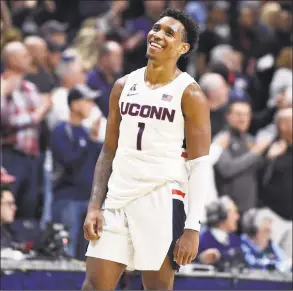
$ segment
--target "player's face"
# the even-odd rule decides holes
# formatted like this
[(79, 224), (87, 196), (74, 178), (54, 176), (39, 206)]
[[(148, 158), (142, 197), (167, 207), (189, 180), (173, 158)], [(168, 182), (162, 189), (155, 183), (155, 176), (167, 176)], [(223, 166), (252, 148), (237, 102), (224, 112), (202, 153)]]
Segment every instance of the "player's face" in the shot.
[(186, 53), (189, 49), (189, 44), (184, 42), (183, 38), (184, 32), (184, 26), (178, 21), (171, 17), (164, 17), (154, 24), (152, 29), (149, 33), (147, 39), (147, 57), (154, 60), (178, 59), (182, 54)]

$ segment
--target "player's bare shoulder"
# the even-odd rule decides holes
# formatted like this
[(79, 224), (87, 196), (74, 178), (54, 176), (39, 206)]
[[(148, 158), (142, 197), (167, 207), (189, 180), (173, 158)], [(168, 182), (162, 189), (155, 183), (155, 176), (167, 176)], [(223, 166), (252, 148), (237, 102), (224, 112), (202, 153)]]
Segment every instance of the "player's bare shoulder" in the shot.
[(127, 81), (127, 79), (129, 75), (128, 74), (116, 80), (114, 84), (112, 89), (111, 96), (115, 97), (117, 98), (114, 98), (119, 100), (120, 97), (125, 85)]
[(208, 110), (209, 112), (209, 107), (206, 96), (205, 95), (198, 84), (196, 83), (191, 83), (191, 84), (187, 86), (183, 93), (182, 100), (182, 108), (184, 116), (187, 116), (197, 111), (204, 110)]

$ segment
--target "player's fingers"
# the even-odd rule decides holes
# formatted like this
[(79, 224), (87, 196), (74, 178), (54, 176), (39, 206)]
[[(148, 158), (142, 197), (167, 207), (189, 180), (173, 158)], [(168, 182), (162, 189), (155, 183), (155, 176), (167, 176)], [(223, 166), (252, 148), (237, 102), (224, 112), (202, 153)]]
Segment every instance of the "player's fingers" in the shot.
[(182, 265), (183, 263), (184, 255), (184, 251), (183, 251), (179, 248), (177, 256), (177, 259), (175, 260), (178, 265)]
[(190, 254), (189, 252), (184, 252), (182, 261), (182, 265), (186, 265), (187, 264), (189, 260)]
[(191, 254), (188, 258), (187, 264), (191, 264), (193, 260), (194, 260), (196, 256), (193, 254)]
[(94, 225), (91, 223), (85, 223), (84, 228), (85, 239), (90, 240), (95, 240), (99, 238), (97, 234), (94, 229)]
[(175, 247), (173, 253), (174, 261), (176, 262), (178, 258), (178, 253), (179, 249), (178, 242), (177, 244), (178, 240), (175, 245)]
[(103, 228), (103, 219), (104, 218), (100, 217), (97, 219), (96, 230), (95, 228), (96, 232), (96, 233), (98, 236), (99, 238), (102, 234)]

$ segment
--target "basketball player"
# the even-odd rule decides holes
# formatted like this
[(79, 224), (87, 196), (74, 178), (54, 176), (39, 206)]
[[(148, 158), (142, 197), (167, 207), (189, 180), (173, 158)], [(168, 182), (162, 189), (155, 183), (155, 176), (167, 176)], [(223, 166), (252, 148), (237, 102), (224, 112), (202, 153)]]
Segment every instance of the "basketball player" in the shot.
[[(210, 122), (209, 109), (205, 96), (193, 78), (179, 70), (176, 65), (179, 58), (192, 50), (199, 37), (199, 29), (192, 19), (181, 11), (174, 9), (167, 9), (148, 34), (147, 67), (139, 69), (120, 79), (115, 83), (110, 96), (110, 108), (104, 145), (96, 166), (92, 192), (84, 225), (84, 237), (90, 241), (87, 252), (87, 270), (83, 290), (114, 290), (124, 270), (141, 270), (144, 288), (155, 290), (169, 290), (173, 288), (174, 275), (181, 265), (189, 264), (197, 256), (200, 225), (212, 170), (208, 157), (210, 145)], [(182, 145), (185, 136), (187, 152), (182, 152)], [(187, 153), (188, 160), (184, 159)]]

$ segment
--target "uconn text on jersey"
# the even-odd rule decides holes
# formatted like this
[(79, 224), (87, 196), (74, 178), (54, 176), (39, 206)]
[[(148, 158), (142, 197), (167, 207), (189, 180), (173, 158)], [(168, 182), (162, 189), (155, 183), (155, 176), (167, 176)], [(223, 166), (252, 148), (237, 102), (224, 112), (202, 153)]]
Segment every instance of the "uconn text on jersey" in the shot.
[(172, 122), (174, 121), (175, 113), (176, 112), (174, 109), (170, 110), (167, 108), (163, 107), (159, 107), (147, 105), (142, 105), (134, 103), (132, 103), (126, 102), (128, 103), (121, 102), (121, 106), (120, 111), (121, 109), (121, 115), (139, 116), (143, 118), (148, 118), (162, 120), (169, 120), (167, 121)]

